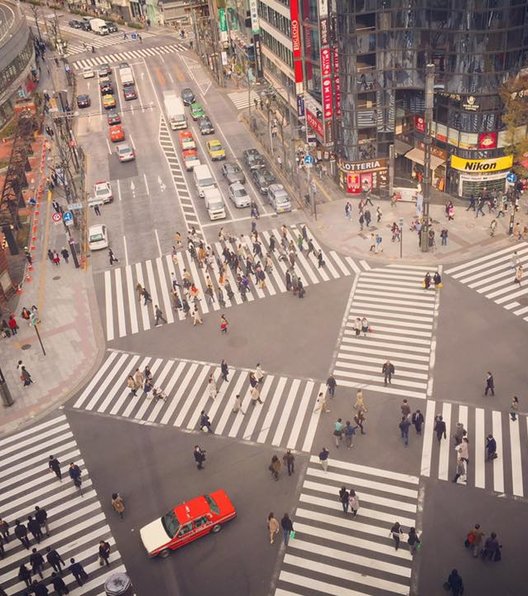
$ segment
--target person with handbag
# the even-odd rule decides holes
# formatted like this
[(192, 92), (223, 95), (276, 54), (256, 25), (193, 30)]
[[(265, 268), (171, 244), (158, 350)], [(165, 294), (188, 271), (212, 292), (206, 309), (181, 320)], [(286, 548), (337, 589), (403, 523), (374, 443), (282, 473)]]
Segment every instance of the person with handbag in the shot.
[(447, 591), (451, 590), (452, 596), (461, 596), (464, 592), (464, 588), (463, 581), (461, 577), (458, 573), (457, 569), (453, 569), (450, 574), (447, 580), (444, 584), (444, 588)]
[(110, 551), (110, 545), (108, 542), (104, 541), (100, 541), (99, 546), (99, 563), (101, 566), (105, 564), (108, 566), (110, 565), (109, 561)]
[(281, 525), (283, 532), (283, 537), (285, 546), (287, 546), (290, 538), (293, 538), (294, 532), (293, 524), (290, 518), (288, 513), (285, 513), (281, 521)]
[(335, 441), (336, 448), (339, 448), (339, 444), (342, 442), (343, 434), (344, 427), (341, 418), (338, 418), (334, 425), (334, 431), (333, 433)]
[(270, 512), (267, 519), (267, 526), (269, 534), (270, 544), (273, 544), (275, 535), (279, 533), (279, 524), (278, 520), (274, 517), (274, 513)]

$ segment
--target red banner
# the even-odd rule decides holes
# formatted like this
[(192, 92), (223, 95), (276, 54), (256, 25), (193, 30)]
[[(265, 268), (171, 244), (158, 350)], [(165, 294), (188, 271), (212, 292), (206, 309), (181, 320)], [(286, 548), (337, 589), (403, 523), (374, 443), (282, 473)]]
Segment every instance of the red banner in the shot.
[(333, 57), (334, 79), (334, 86), (335, 108), (335, 113), (336, 117), (341, 117), (341, 104), (340, 89), (339, 66), (339, 59), (338, 50), (336, 46), (332, 51)]
[(497, 147), (498, 137), (498, 132), (488, 132), (486, 133), (480, 133), (478, 136), (478, 148), (486, 150), (487, 149), (493, 149)]
[(332, 92), (332, 82), (330, 77), (322, 79), (322, 88), (323, 110), (324, 118), (325, 120), (333, 118)]
[(414, 116), (414, 125), (416, 130), (422, 133), (425, 133), (425, 119), (421, 116)]
[(323, 125), (322, 123), (310, 110), (306, 109), (306, 121), (308, 126), (322, 139), (324, 138)]
[(299, 0), (290, 0), (290, 10), (291, 32), (295, 79), (295, 83), (299, 83), (303, 81), (302, 57), (301, 34), (301, 26), (299, 18), (299, 6), (298, 4)]
[(331, 55), (330, 48), (326, 47), (326, 48), (321, 49), (321, 76), (323, 77), (331, 75)]

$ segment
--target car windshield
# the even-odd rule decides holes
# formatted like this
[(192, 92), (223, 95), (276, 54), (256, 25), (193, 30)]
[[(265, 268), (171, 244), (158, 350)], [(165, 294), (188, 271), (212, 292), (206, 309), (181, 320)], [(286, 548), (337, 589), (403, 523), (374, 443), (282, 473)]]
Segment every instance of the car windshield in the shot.
[(96, 233), (91, 235), (90, 236), (90, 242), (95, 242), (104, 240), (104, 237), (102, 233)]
[(276, 195), (275, 197), (277, 204), (284, 204), (289, 202), (288, 196), (285, 194), (278, 194), (280, 195)]
[(204, 497), (209, 506), (210, 509), (213, 513), (218, 514), (220, 513), (220, 510), (217, 504), (212, 497), (208, 495), (204, 495)]
[(161, 518), (162, 525), (170, 538), (172, 538), (178, 533), (180, 525), (178, 520), (176, 516), (173, 511), (170, 511)]
[(214, 184), (214, 180), (211, 178), (205, 178), (201, 180), (200, 185), (200, 186), (204, 187), (213, 186)]
[(123, 146), (125, 147), (121, 147), (118, 149), (119, 153), (124, 154), (128, 153), (130, 152), (130, 148), (127, 146)]
[(108, 191), (106, 187), (100, 187), (96, 189), (96, 195), (98, 195), (98, 196), (107, 194)]
[(247, 196), (247, 194), (244, 188), (234, 189), (234, 195), (237, 197), (243, 197)]

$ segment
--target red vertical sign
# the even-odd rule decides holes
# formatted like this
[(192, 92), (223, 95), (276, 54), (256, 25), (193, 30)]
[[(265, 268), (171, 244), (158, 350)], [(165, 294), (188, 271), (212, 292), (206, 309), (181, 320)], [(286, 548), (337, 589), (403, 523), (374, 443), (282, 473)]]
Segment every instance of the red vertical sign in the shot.
[(290, 9), (291, 31), (293, 54), (295, 82), (298, 83), (303, 82), (302, 56), (301, 37), (301, 25), (299, 19), (299, 0), (290, 0)]

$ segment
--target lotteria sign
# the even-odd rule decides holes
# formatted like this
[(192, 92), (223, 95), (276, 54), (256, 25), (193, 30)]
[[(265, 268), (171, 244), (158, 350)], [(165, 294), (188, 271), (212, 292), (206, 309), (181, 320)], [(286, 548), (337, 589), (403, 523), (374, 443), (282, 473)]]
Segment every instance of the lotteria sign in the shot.
[(509, 170), (513, 165), (513, 156), (511, 155), (493, 159), (481, 160), (470, 160), (461, 158), (454, 155), (451, 158), (451, 167), (460, 171), (480, 173), (495, 172), (506, 170)]

